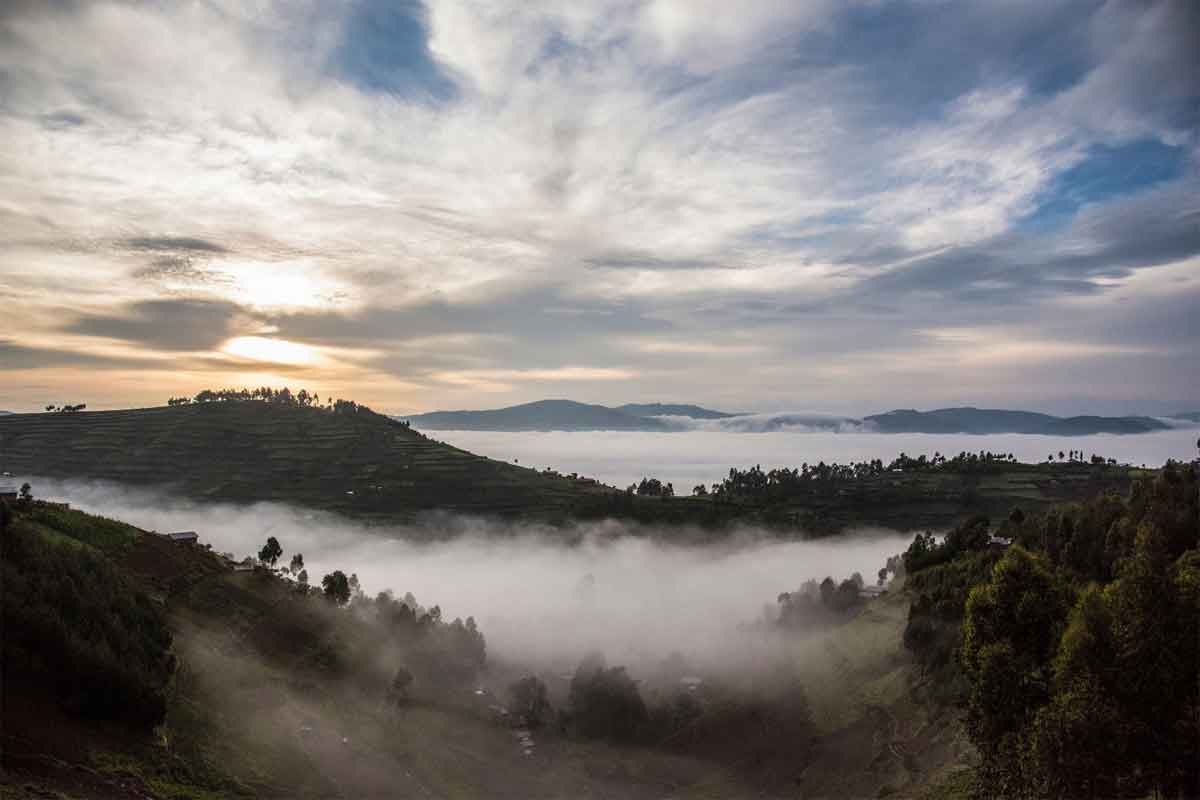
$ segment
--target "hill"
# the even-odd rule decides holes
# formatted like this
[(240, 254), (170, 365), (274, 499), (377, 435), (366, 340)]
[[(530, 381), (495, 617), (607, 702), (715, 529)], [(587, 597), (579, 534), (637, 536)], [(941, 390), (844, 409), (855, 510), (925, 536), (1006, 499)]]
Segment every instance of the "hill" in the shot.
[(1170, 415), (1170, 419), (1185, 420), (1191, 422), (1200, 423), (1200, 412), (1182, 412)]
[[(202, 546), (186, 545), (110, 520), (37, 502), (15, 508), (0, 529), (6, 551), (2, 583), (5, 631), (3, 700), (0, 709), (0, 796), (30, 800), (47, 797), (134, 800), (189, 798), (493, 797), (659, 797), (665, 784), (679, 797), (746, 796), (750, 790), (730, 767), (686, 755), (649, 749), (633, 750), (540, 728), (533, 754), (487, 706), (506, 699), (508, 686), (520, 673), (487, 662), (482, 638), (474, 637), (474, 620), (441, 621), (439, 612), (392, 598), (355, 595), (347, 607), (329, 601), (320, 591), (261, 567), (242, 570)], [(126, 701), (119, 708), (80, 705), (79, 693)], [(131, 659), (130, 642), (142, 647), (153, 672)], [(394, 687), (397, 668), (411, 676), (401, 692)], [(464, 666), (463, 639), (477, 645)], [(17, 604), (32, 595), (41, 600), (37, 607)], [(104, 691), (113, 683), (126, 691), (120, 696)]]
[(676, 404), (649, 403), (645, 404), (627, 404), (616, 407), (615, 410), (634, 416), (643, 417), (677, 416), (698, 419), (724, 419), (744, 415), (727, 413), (713, 410), (690, 404)]
[[(1086, 415), (1062, 417), (1028, 411), (963, 407), (930, 410), (899, 409), (858, 419), (808, 414), (731, 414), (691, 404), (629, 404), (613, 407), (555, 399), (490, 410), (440, 411), (399, 418), (422, 430), (533, 431), (642, 431), (655, 432), (688, 430), (689, 426), (663, 417), (726, 421), (717, 429), (732, 432), (762, 432), (807, 429), (835, 431), (865, 427), (878, 433), (985, 434), (1005, 433), (1074, 436), (1101, 434), (1134, 434), (1166, 429), (1171, 426), (1156, 418), (1144, 416), (1103, 417)], [(1177, 418), (1200, 422), (1200, 414), (1176, 414)]]
[(561, 399), (549, 399), (504, 408), (487, 410), (441, 411), (396, 418), (406, 420), (419, 429), (429, 430), (536, 431), (587, 431), (598, 430), (659, 432), (678, 429), (657, 417), (676, 416), (700, 419), (721, 419), (737, 416), (688, 404), (627, 404), (616, 408)]
[(663, 431), (669, 427), (658, 420), (648, 419), (603, 406), (558, 399), (540, 401), (493, 410), (455, 411), (433, 412), (404, 418), (416, 428), (431, 430), (543, 431), (614, 430)]
[(337, 413), (322, 409), (246, 401), (196, 403), (180, 406), (99, 412), (17, 414), (0, 417), (0, 470), (21, 474), (99, 479), (134, 485), (160, 485), (191, 498), (235, 502), (279, 501), (364, 517), (396, 519), (432, 508), (476, 514), (550, 517), (566, 513), (613, 493), (607, 487), (484, 458), (430, 439), (398, 422), (371, 412)]
[(1166, 424), (1154, 418), (1137, 416), (1121, 417), (1077, 416), (1064, 418), (1034, 412), (964, 407), (938, 409), (926, 412), (909, 409), (902, 409), (865, 417), (863, 421), (884, 433), (914, 433), (947, 434), (953, 433), (984, 434), (1010, 433), (1066, 436), (1089, 435), (1102, 433), (1131, 434), (1168, 429)]

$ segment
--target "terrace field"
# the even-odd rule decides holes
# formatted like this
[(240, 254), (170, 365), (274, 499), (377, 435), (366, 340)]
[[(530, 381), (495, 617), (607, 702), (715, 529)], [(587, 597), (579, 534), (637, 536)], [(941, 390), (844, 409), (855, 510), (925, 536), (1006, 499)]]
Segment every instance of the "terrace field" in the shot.
[(397, 520), (427, 509), (487, 515), (555, 516), (594, 501), (606, 493), (603, 488), (484, 458), (435, 441), (385, 417), (367, 411), (346, 414), (250, 401), (83, 413), (6, 415), (0, 425), (0, 470), (48, 477), (101, 479), (137, 486), (158, 486), (194, 499), (241, 503), (260, 501), (284, 502), (361, 517)]

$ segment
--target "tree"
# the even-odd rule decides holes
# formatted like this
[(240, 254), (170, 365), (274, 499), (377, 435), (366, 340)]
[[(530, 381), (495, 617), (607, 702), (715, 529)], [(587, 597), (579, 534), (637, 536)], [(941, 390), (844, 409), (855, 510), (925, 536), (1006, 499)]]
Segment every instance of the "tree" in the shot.
[(325, 597), (337, 605), (344, 605), (350, 600), (351, 590), (347, 577), (340, 569), (322, 577), (322, 590)]
[(409, 689), (414, 679), (412, 674), (405, 666), (400, 666), (397, 670), (388, 690), (388, 701), (390, 705), (400, 705), (407, 701), (409, 697)]
[(18, 498), (22, 503), (27, 504), (31, 503), (33, 499), (32, 488), (30, 482), (24, 482), (20, 488)]
[(624, 741), (632, 740), (641, 732), (648, 718), (648, 712), (635, 683), (627, 674), (624, 667), (605, 668), (603, 656), (594, 654), (584, 658), (570, 683), (569, 700), (573, 719), (579, 730), (586, 736)]
[(1013, 544), (993, 569), (990, 580), (972, 588), (967, 599), (959, 661), (970, 683), (966, 729), (981, 754), (979, 781), (1000, 796), (1028, 796), (1032, 780), (1021, 760), (1025, 729), (1050, 696), (1051, 663), (1066, 613), (1066, 593), (1049, 570), (1046, 559)]
[(309, 577), (306, 569), (301, 569), (297, 577), (297, 580), (300, 585), (307, 587), (309, 581)]
[(291, 559), (289, 567), (289, 571), (292, 575), (296, 575), (304, 570), (304, 559), (302, 553), (296, 553)]
[(272, 535), (260, 551), (258, 557), (261, 562), (274, 566), (283, 553), (282, 549), (277, 539)]
[(512, 709), (523, 716), (526, 723), (529, 727), (539, 727), (550, 714), (551, 709), (546, 684), (535, 676), (531, 675), (522, 678), (512, 684), (509, 689), (512, 701)]

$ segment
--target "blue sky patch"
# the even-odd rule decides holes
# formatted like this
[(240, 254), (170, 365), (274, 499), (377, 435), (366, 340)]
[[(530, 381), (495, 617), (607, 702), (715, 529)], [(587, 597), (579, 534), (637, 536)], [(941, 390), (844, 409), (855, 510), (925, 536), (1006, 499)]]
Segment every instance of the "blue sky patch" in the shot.
[(1045, 194), (1036, 211), (1023, 219), (1021, 228), (1051, 229), (1067, 222), (1084, 206), (1129, 194), (1181, 176), (1186, 163), (1186, 152), (1184, 148), (1166, 145), (1157, 139), (1144, 139), (1118, 146), (1093, 145), (1085, 160), (1058, 176), (1050, 190)]
[(428, 26), (425, 7), (419, 0), (399, 0), (395, 2), (380, 0), (364, 0), (353, 7), (347, 20), (342, 43), (332, 54), (330, 68), (342, 79), (368, 91), (392, 93), (408, 97), (445, 101), (455, 96), (456, 87), (433, 59), (428, 46)]

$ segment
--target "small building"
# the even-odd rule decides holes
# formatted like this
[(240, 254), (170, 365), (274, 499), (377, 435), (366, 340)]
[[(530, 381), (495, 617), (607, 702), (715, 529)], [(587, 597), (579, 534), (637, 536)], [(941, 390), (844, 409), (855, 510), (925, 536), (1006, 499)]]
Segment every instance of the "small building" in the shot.
[(684, 676), (679, 679), (679, 684), (686, 690), (691, 692), (699, 689), (703, 684), (703, 679), (697, 676)]
[(175, 543), (194, 544), (198, 542), (198, 534), (194, 531), (180, 531), (178, 532), (171, 532), (164, 535)]
[(995, 548), (1006, 548), (1012, 544), (1012, 539), (1005, 537), (994, 535), (989, 536), (989, 546)]
[(10, 503), (15, 503), (18, 498), (18, 491), (15, 487), (9, 486), (0, 486), (0, 500)]
[(868, 599), (880, 597), (888, 592), (887, 588), (882, 586), (877, 586), (865, 585), (859, 589), (859, 596)]

